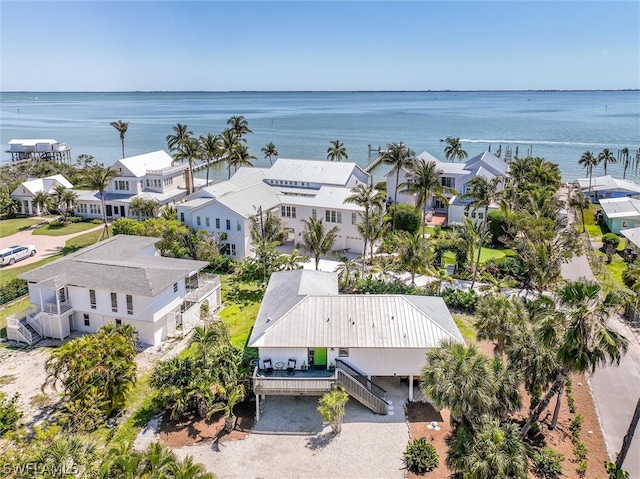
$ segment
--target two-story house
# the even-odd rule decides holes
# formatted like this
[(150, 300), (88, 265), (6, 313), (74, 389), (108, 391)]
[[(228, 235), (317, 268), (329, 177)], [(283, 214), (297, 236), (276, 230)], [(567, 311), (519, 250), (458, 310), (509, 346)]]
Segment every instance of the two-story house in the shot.
[(34, 204), (33, 199), (38, 192), (43, 192), (49, 195), (53, 194), (57, 187), (61, 186), (67, 189), (74, 187), (63, 175), (58, 174), (39, 179), (29, 179), (21, 184), (9, 195), (14, 199), (20, 202), (21, 208), (20, 213), (26, 215), (39, 215), (43, 213), (41, 205)]
[(335, 226), (339, 228), (338, 237), (333, 249), (340, 250), (346, 249), (357, 254), (362, 254), (363, 241), (357, 230), (357, 225), (360, 221), (358, 213), (362, 211), (361, 207), (345, 202), (354, 186), (369, 182), (369, 175), (354, 163), (287, 159), (278, 159), (271, 168), (240, 168), (230, 180), (203, 188), (189, 197), (188, 201), (177, 205), (180, 220), (194, 229), (204, 229), (215, 234), (228, 255), (240, 259), (252, 255), (250, 232), (251, 217), (269, 211), (280, 216), (284, 223), (288, 241), (297, 243), (304, 228), (303, 219), (322, 219), (329, 228)]
[(159, 238), (117, 235), (104, 241), (22, 274), (18, 277), (27, 281), (31, 307), (9, 317), (7, 323), (7, 339), (33, 344), (43, 337), (64, 339), (73, 331), (95, 332), (107, 323), (118, 325), (127, 324), (134, 326), (142, 343), (156, 345), (168, 337), (181, 335), (189, 331), (199, 323), (201, 305), (206, 302), (210, 310), (216, 310), (221, 304), (219, 276), (201, 273), (208, 262), (162, 257), (157, 254), (155, 246)]

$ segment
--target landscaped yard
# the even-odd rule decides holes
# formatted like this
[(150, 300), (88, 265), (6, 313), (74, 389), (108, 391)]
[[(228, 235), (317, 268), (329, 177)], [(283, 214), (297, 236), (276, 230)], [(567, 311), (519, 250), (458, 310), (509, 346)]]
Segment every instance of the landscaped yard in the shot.
[(66, 223), (61, 226), (52, 226), (48, 224), (39, 227), (32, 232), (35, 235), (60, 236), (82, 232), (96, 227), (96, 224), (89, 222), (79, 222), (75, 223)]
[(0, 221), (0, 239), (14, 234), (29, 228), (30, 227), (41, 222), (41, 220), (32, 218), (19, 218), (15, 219), (9, 219)]
[[(483, 247), (481, 251), (480, 258), (480, 264), (483, 264), (489, 260), (494, 259), (498, 259), (503, 258), (507, 256), (515, 256), (515, 252), (513, 250), (506, 248), (493, 248)], [(443, 254), (444, 262), (446, 264), (456, 264), (455, 253), (448, 251)], [(476, 254), (477, 256), (477, 249)]]
[(244, 348), (247, 342), (254, 322), (259, 310), (264, 291), (262, 287), (253, 283), (244, 283), (236, 280), (230, 275), (222, 275), (222, 301), (225, 306), (220, 313), (220, 317), (226, 325), (229, 332), (232, 344), (237, 347)]

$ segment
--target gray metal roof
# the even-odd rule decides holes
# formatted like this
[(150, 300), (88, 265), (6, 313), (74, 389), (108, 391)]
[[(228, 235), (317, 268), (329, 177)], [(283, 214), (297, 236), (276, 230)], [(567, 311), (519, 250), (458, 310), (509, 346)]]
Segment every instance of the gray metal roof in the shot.
[(307, 206), (316, 207), (326, 209), (338, 209), (358, 211), (364, 211), (364, 208), (353, 203), (346, 203), (345, 199), (352, 195), (351, 188), (323, 186), (318, 190), (306, 190), (306, 193), (316, 193), (303, 196), (296, 196), (283, 194), (279, 195), (280, 201), (285, 204)]
[[(248, 344), (252, 347), (341, 347), (364, 348), (438, 348), (444, 339), (464, 340), (441, 297), (394, 295), (339, 295), (337, 287), (337, 274), (307, 270), (290, 272), (280, 272), (273, 275), (266, 292)], [(314, 284), (311, 288), (299, 288), (302, 283), (307, 285)]]
[(618, 198), (600, 199), (599, 202), (607, 218), (636, 218), (640, 216), (640, 200), (632, 197), (622, 197)]
[(270, 169), (265, 170), (265, 179), (270, 180), (282, 180), (315, 183), (320, 183), (328, 185), (345, 186), (349, 183), (351, 176), (355, 174), (355, 170), (362, 170), (356, 163), (348, 162), (339, 162), (312, 160), (289, 159), (279, 158)]
[(179, 280), (207, 266), (207, 262), (147, 255), (142, 254), (141, 250), (155, 244), (160, 238), (154, 238), (123, 235), (118, 235), (20, 275), (20, 279), (35, 282), (47, 287), (59, 287), (62, 280), (67, 284), (102, 290), (145, 296), (154, 296)]

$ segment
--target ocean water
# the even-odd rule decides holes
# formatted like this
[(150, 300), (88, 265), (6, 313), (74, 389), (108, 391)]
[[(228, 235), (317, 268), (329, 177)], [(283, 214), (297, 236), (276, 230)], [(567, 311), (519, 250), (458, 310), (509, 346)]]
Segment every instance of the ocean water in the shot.
[[(246, 136), (250, 153), (256, 157), (255, 166), (269, 166), (260, 149), (270, 141), (275, 144), (281, 158), (325, 159), (331, 140), (339, 140), (344, 144), (350, 160), (364, 166), (376, 156), (367, 149), (402, 141), (417, 153), (425, 151), (444, 161), (444, 136), (459, 137), (470, 158), (490, 148), (493, 153), (501, 146), (503, 155), (507, 145), (524, 157), (528, 152), (559, 164), (564, 180), (569, 181), (586, 175), (577, 162), (584, 151), (589, 150), (596, 154), (606, 147), (615, 153), (626, 146), (634, 157), (640, 145), (640, 91), (583, 91), (447, 92), (141, 92), (119, 93), (0, 93), (0, 139), (3, 147), (2, 163), (10, 162), (7, 143), (13, 138), (52, 138), (71, 146), (73, 159), (80, 154), (89, 154), (108, 166), (121, 157), (120, 135), (109, 123), (116, 120), (130, 122), (125, 139), (125, 154), (130, 156), (167, 148), (165, 139), (176, 123), (186, 124), (195, 135), (222, 132), (230, 116), (243, 115), (254, 133)], [(215, 179), (226, 179), (226, 170), (222, 167), (211, 172)], [(640, 171), (629, 169), (627, 178), (640, 181)], [(608, 167), (611, 174), (622, 176), (622, 165)], [(374, 178), (379, 181), (388, 169), (382, 167), (374, 171)], [(601, 166), (594, 174), (602, 173)]]

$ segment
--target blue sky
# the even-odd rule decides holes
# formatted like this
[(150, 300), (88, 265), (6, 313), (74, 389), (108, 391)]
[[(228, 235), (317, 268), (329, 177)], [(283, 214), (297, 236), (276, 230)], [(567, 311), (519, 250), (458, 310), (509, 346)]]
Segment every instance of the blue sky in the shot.
[(599, 1), (539, 2), (509, 1), (312, 2), (308, 1), (267, 2), (77, 1), (16, 2), (0, 0), (1, 91), (105, 91), (208, 90), (214, 91), (271, 90), (434, 90), (608, 89), (640, 88), (640, 1)]

